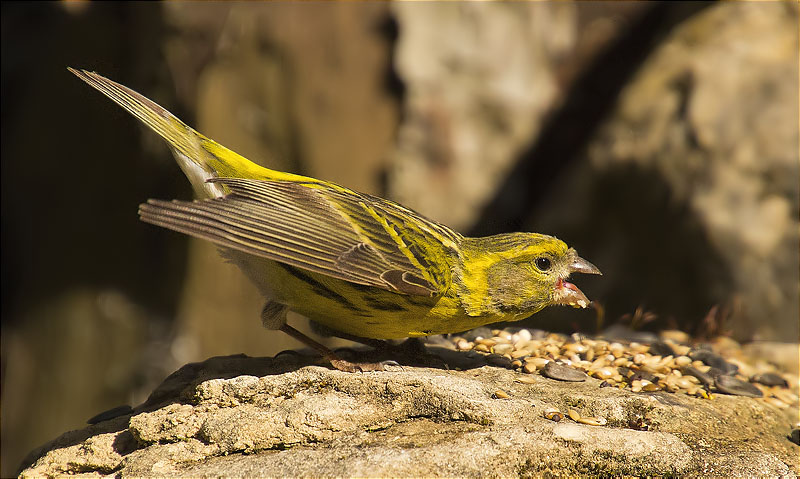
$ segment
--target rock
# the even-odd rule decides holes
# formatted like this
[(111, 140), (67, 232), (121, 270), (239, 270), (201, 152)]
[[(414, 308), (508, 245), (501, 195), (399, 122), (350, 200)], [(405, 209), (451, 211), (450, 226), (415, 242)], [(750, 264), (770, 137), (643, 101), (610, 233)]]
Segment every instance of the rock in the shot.
[(389, 173), (388, 186), (390, 197), (454, 228), (462, 229), (474, 221), (476, 213), (493, 195), (498, 183), (513, 165), (515, 158), (539, 130), (547, 112), (557, 104), (560, 91), (558, 66), (561, 57), (571, 51), (577, 36), (577, 8), (571, 4), (524, 2), (412, 3), (399, 2), (391, 4), (399, 28), (395, 67), (406, 88), (403, 119), (397, 135), (397, 143)]
[(654, 50), (622, 92), (616, 106), (587, 148), (588, 161), (571, 169), (551, 186), (555, 194), (538, 205), (529, 227), (556, 233), (597, 265), (606, 275), (586, 289), (591, 298), (604, 301), (609, 317), (617, 317), (639, 301), (663, 318), (674, 317), (686, 331), (715, 304), (732, 306), (717, 319), (739, 339), (793, 341), (800, 336), (800, 296), (798, 292), (800, 253), (800, 192), (798, 150), (798, 3), (721, 2), (712, 5), (678, 25)]
[[(31, 454), (21, 477), (73, 474), (151, 477), (284, 476), (491, 476), (604, 474), (613, 475), (790, 475), (798, 471), (799, 447), (786, 439), (790, 414), (749, 398), (720, 396), (713, 401), (667, 393), (637, 394), (615, 388), (600, 388), (597, 378), (575, 383), (539, 380), (519, 382), (520, 373), (489, 366), (461, 371), (418, 367), (392, 371), (351, 374), (309, 364), (310, 359), (300, 355), (282, 355), (276, 358), (220, 357), (185, 366), (168, 378), (131, 416), (120, 416), (65, 434)], [(590, 426), (565, 419), (557, 423), (544, 418), (544, 411), (552, 409), (603, 418), (605, 426)]]

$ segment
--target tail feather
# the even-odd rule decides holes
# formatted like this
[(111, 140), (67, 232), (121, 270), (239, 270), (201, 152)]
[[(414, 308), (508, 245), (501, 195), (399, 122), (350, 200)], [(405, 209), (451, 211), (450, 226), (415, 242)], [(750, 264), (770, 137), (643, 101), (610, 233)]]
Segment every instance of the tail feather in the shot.
[(167, 141), (171, 147), (188, 156), (196, 155), (199, 145), (197, 138), (197, 133), (164, 108), (144, 96), (129, 88), (106, 78), (96, 73), (69, 68), (68, 70), (93, 87), (111, 99), (149, 127)]
[(131, 89), (96, 73), (67, 67), (68, 70), (115, 102), (141, 121), (168, 142), (179, 164), (200, 197), (214, 197), (223, 195), (223, 189), (219, 184), (207, 183), (208, 179), (218, 177), (236, 177), (280, 181), (318, 181), (310, 178), (265, 168), (252, 162), (197, 132), (160, 105)]

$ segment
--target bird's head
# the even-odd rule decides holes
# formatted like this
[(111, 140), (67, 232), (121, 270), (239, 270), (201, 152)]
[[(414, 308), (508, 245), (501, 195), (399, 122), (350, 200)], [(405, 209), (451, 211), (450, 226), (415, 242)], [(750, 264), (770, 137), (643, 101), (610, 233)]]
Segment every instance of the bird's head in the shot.
[(507, 314), (525, 317), (551, 305), (568, 305), (578, 308), (586, 308), (591, 302), (579, 288), (566, 280), (573, 273), (601, 274), (598, 268), (578, 255), (576, 251), (554, 237), (532, 233), (513, 233), (470, 239), (475, 242), (469, 249), (468, 258), (466, 268), (472, 269), (464, 276), (468, 283), (485, 282), (486, 308)]

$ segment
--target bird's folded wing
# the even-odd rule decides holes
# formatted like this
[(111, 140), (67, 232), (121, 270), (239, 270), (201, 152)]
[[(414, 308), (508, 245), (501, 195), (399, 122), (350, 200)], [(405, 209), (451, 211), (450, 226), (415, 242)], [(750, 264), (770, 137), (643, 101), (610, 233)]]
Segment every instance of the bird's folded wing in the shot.
[(223, 197), (192, 202), (151, 200), (140, 206), (139, 214), (143, 221), (207, 240), (219, 245), (351, 282), (411, 295), (437, 296), (450, 286), (450, 256), (443, 252), (456, 249), (459, 235), (448, 228), (430, 221), (403, 207), (379, 198), (353, 192), (342, 187), (292, 182), (280, 182), (234, 178), (216, 178), (210, 181), (222, 184), (231, 192)]

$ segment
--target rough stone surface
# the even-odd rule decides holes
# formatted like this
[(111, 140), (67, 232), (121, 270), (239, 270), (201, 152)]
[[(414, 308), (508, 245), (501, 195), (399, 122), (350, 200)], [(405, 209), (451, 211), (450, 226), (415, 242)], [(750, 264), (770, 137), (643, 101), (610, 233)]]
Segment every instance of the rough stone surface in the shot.
[[(487, 365), (461, 371), (407, 366), (390, 371), (351, 374), (311, 365), (305, 356), (286, 354), (275, 358), (219, 357), (186, 366), (169, 377), (134, 413), (67, 433), (31, 454), (22, 477), (62, 474), (127, 477), (353, 476), (500, 476), (559, 474), (666, 475), (796, 475), (800, 448), (790, 441), (791, 414), (748, 398), (719, 396), (711, 401), (668, 393), (638, 394), (614, 388), (599, 388), (600, 381), (592, 378), (582, 383), (566, 383), (528, 374), (530, 384), (515, 381), (523, 374)], [(542, 417), (545, 409), (553, 407), (606, 418), (607, 426), (590, 426), (570, 421), (553, 422)], [(509, 397), (501, 400), (493, 393), (501, 388)], [(439, 351), (451, 355), (467, 354)]]
[(535, 230), (554, 231), (600, 267), (605, 276), (586, 292), (603, 300), (613, 317), (639, 301), (661, 316), (685, 322), (698, 320), (715, 304), (729, 303), (727, 327), (737, 338), (794, 341), (800, 336), (800, 251), (798, 245), (800, 230), (800, 162), (798, 158), (798, 5), (794, 3), (727, 2), (714, 5), (679, 25), (648, 59), (621, 94), (616, 108), (587, 149), (588, 162), (571, 169), (554, 188), (558, 193), (538, 207)]
[(476, 211), (486, 202), (517, 156), (539, 129), (543, 115), (555, 105), (560, 90), (555, 69), (559, 57), (568, 52), (577, 40), (577, 13), (575, 5), (564, 3), (515, 2), (417, 3), (397, 2), (391, 5), (399, 26), (395, 66), (406, 87), (404, 114), (389, 175), (388, 192), (392, 198), (452, 227), (463, 228), (473, 222)]

